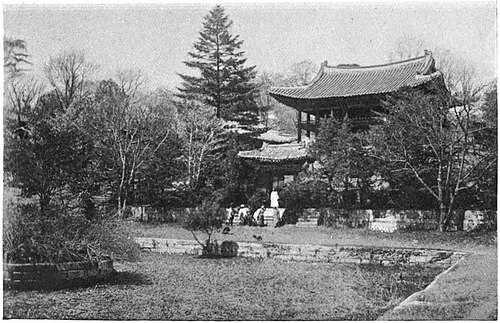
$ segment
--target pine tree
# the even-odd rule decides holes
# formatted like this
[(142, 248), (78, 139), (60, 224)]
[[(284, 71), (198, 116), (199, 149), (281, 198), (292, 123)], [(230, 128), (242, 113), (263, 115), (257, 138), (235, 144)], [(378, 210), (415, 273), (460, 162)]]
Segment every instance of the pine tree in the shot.
[(257, 91), (256, 86), (252, 81), (255, 77), (255, 66), (245, 67), (246, 58), (241, 48), (243, 41), (239, 39), (239, 35), (234, 36), (229, 32), (233, 22), (228, 17), (221, 6), (217, 5), (205, 18), (202, 30), (198, 39), (194, 44), (194, 51), (187, 54), (193, 59), (183, 62), (189, 67), (199, 69), (200, 77), (179, 74), (183, 80), (182, 87), (178, 88), (181, 93), (177, 96), (186, 99), (195, 99), (215, 108), (217, 117), (227, 120), (237, 121), (243, 124), (256, 124), (258, 120), (258, 109), (254, 97)]

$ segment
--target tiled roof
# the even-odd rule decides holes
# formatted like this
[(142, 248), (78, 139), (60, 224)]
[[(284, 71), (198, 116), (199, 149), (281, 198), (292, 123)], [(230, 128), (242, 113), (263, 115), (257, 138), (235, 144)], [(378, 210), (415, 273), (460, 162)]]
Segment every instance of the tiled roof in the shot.
[(290, 144), (265, 145), (261, 148), (256, 150), (248, 151), (240, 151), (237, 156), (242, 159), (256, 160), (260, 162), (278, 163), (288, 161), (305, 161), (311, 158), (306, 147), (303, 143), (296, 143)]
[(268, 131), (259, 135), (257, 138), (263, 141), (273, 143), (290, 143), (296, 140), (296, 136), (286, 135), (281, 134), (277, 131), (272, 129)]
[(420, 85), (440, 76), (440, 72), (435, 70), (434, 65), (434, 60), (430, 52), (426, 52), (426, 55), (416, 58), (388, 64), (362, 67), (358, 66), (328, 66), (326, 61), (323, 63), (318, 74), (309, 85), (298, 87), (274, 87), (270, 89), (269, 94), (279, 100), (280, 97), (284, 97), (300, 99), (312, 99), (349, 97), (361, 95), (387, 93), (393, 92), (403, 87), (407, 86), (414, 87)]

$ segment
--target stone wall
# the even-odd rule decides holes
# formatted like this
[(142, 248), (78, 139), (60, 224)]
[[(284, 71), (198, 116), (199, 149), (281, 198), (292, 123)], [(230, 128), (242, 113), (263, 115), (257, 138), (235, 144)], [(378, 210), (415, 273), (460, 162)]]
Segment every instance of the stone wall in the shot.
[[(436, 230), (438, 227), (437, 215), (435, 211), (425, 210), (343, 210), (326, 208), (320, 209), (306, 209), (304, 213), (308, 214), (300, 221), (305, 221), (319, 225), (323, 225), (335, 227), (367, 228), (372, 230), (388, 232), (393, 232), (400, 229), (427, 230)], [(489, 211), (467, 210), (463, 222), (464, 230), (468, 231), (485, 226), (496, 226), (496, 211)], [(456, 224), (451, 229), (456, 229)]]
[(98, 262), (78, 262), (58, 263), (54, 264), (50, 263), (20, 264), (4, 263), (4, 275), (3, 280), (5, 288), (22, 289), (54, 289), (86, 285), (104, 280), (108, 278), (115, 273), (112, 259)]
[[(347, 246), (322, 246), (264, 243), (258, 243), (238, 242), (238, 256), (254, 258), (272, 258), (286, 260), (320, 262), (369, 264), (386, 265), (421, 265), (431, 267), (435, 267), (446, 268), (452, 265), (462, 257), (463, 253), (442, 250), (400, 248), (390, 248)], [(136, 242), (144, 249), (169, 254), (178, 254), (201, 255), (201, 246), (194, 241), (188, 240), (162, 239), (146, 238), (135, 238)]]
[[(298, 220), (297, 226), (313, 226), (322, 225), (340, 228), (366, 228), (377, 231), (392, 232), (400, 229), (433, 230), (437, 229), (438, 225), (436, 212), (427, 210), (346, 210), (330, 208), (307, 208), (303, 209)], [(184, 208), (165, 210), (159, 210), (148, 207), (133, 207), (130, 212), (136, 221), (175, 222), (187, 214), (188, 210)], [(469, 210), (465, 211), (464, 230), (473, 230), (485, 225), (488, 222), (494, 221), (496, 226), (496, 211), (475, 211)], [(267, 208), (264, 214), (266, 224), (272, 226), (275, 222), (275, 209)], [(278, 208), (280, 215), (283, 215), (285, 208)], [(238, 223), (237, 218), (234, 223)]]

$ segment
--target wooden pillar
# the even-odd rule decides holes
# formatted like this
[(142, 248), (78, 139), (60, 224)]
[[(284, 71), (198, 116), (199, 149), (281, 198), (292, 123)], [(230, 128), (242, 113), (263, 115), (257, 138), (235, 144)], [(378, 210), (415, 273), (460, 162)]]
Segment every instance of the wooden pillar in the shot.
[(310, 117), (310, 113), (308, 112), (306, 112), (307, 119), (306, 120), (307, 125), (306, 134), (307, 137), (310, 138), (310, 126), (311, 122)]
[(319, 118), (320, 120), (319, 113), (319, 112), (316, 108), (315, 115), (315, 139), (317, 135), (319, 130)]
[(302, 112), (299, 110), (297, 110), (297, 117), (298, 121), (297, 125), (297, 129), (298, 139), (297, 137), (298, 142), (301, 142), (302, 128)]
[(342, 121), (346, 119), (348, 116), (348, 105), (346, 102), (343, 106), (342, 104), (342, 119), (343, 119)]

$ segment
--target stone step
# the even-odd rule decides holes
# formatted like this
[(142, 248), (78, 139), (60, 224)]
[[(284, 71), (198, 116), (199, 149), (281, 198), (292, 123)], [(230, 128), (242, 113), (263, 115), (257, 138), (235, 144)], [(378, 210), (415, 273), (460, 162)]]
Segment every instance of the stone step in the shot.
[(317, 222), (311, 222), (313, 221), (309, 222), (310, 221), (306, 222), (300, 222), (300, 221), (296, 223), (296, 226), (299, 227), (315, 227), (317, 226)]

